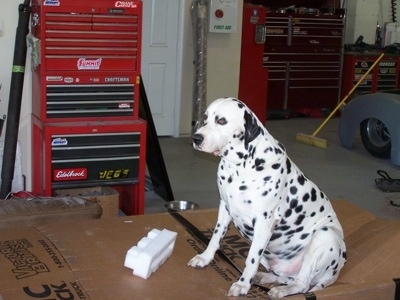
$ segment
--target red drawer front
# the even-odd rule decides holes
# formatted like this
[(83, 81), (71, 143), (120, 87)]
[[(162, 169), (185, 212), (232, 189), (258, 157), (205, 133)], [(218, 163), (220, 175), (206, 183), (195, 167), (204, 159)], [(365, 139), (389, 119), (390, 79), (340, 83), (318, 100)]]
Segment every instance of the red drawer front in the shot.
[(90, 5), (74, 6), (74, 1), (64, 2), (58, 1), (59, 5), (50, 6), (43, 4), (41, 8), (34, 5), (33, 10), (33, 21), (32, 31), (34, 36), (41, 40), (41, 62), (46, 70), (82, 70), (76, 62), (81, 60), (101, 61), (96, 68), (89, 68), (85, 70), (131, 70), (136, 71), (140, 70), (142, 3), (138, 1), (127, 2), (121, 1), (98, 1)]

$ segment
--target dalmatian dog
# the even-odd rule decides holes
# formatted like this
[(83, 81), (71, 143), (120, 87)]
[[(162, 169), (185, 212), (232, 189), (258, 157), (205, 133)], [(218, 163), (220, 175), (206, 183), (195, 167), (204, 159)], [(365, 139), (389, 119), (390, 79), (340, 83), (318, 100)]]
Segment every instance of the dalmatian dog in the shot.
[[(268, 285), (270, 289), (268, 294), (271, 299), (279, 298), (292, 294), (316, 291), (324, 288), (335, 281), (346, 261), (346, 251), (342, 228), (327, 196), (309, 179), (301, 171), (287, 155), (285, 149), (266, 129), (251, 110), (242, 102), (233, 98), (220, 98), (211, 103), (204, 114), (204, 118), (195, 131), (193, 138), (193, 145), (195, 149), (220, 156), (217, 178), (220, 197), (220, 202), (216, 226), (209, 244), (204, 252), (194, 257), (188, 262), (188, 266), (202, 268), (210, 263), (219, 247), (231, 220), (242, 236), (250, 240), (251, 244), (242, 274), (238, 281), (231, 285), (228, 296), (243, 296), (247, 294), (252, 284)], [(258, 272), (260, 262), (268, 272)]]

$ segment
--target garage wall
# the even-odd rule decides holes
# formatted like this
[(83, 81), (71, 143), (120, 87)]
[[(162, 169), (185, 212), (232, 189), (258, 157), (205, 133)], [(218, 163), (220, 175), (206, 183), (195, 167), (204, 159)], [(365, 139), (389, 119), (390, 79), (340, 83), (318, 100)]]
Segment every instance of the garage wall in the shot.
[[(237, 97), (238, 95), (239, 74), (240, 62), (242, 11), (243, 0), (239, 0), (238, 24), (236, 33), (209, 33), (207, 39), (207, 101), (209, 104), (213, 100), (220, 97), (230, 96)], [(191, 1), (185, 1), (184, 27), (183, 42), (184, 48), (182, 60), (182, 85), (181, 98), (180, 121), (180, 135), (183, 136), (190, 134), (191, 130), (192, 113), (193, 83), (193, 61), (194, 55), (193, 50), (192, 29), (190, 13), (190, 9)]]

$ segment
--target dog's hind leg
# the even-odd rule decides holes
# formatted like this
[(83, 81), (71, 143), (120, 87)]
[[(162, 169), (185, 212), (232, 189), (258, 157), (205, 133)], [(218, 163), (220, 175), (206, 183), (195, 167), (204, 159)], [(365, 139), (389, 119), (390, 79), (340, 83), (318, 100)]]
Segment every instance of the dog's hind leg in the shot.
[(214, 257), (216, 251), (219, 249), (222, 239), (226, 233), (228, 226), (232, 219), (226, 206), (225, 202), (221, 200), (220, 203), (218, 214), (217, 224), (216, 225), (211, 239), (205, 251), (202, 253), (194, 257), (188, 262), (188, 266), (198, 268), (202, 268), (209, 264)]
[(310, 291), (314, 291), (322, 289), (331, 284), (337, 279), (340, 270), (343, 266), (345, 262), (345, 246), (342, 238), (334, 228), (325, 227), (316, 232), (311, 242), (305, 251), (300, 271), (294, 281), (285, 286), (272, 287), (268, 294), (273, 299), (284, 297), (284, 296), (299, 293), (304, 293)]

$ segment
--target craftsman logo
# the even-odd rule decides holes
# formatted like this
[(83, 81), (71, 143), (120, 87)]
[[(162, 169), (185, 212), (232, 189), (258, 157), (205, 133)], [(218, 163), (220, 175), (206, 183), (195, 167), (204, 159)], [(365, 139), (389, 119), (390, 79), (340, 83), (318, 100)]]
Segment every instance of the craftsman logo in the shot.
[(77, 64), (78, 70), (99, 70), (101, 65), (102, 60), (101, 58), (95, 59), (80, 58), (79, 60), (78, 58)]
[(87, 179), (87, 168), (75, 168), (73, 169), (57, 169), (53, 171), (53, 180), (56, 181), (63, 181), (82, 180)]
[(137, 6), (137, 4), (135, 2), (131, 1), (116, 1), (115, 3), (115, 7), (122, 8), (120, 7), (127, 8), (136, 8)]
[(61, 81), (63, 80), (63, 76), (46, 76), (46, 81)]
[(129, 83), (129, 77), (106, 77), (105, 80), (105, 82), (122, 83)]
[(130, 104), (128, 103), (120, 103), (118, 106), (119, 109), (129, 109), (130, 108)]
[(116, 179), (127, 178), (129, 175), (129, 169), (111, 169), (109, 170), (100, 171), (98, 177), (98, 178), (104, 180)]
[(266, 27), (266, 34), (275, 35), (285, 34), (284, 33), (284, 29), (282, 28), (272, 28)]
[(60, 6), (60, 1), (58, 0), (45, 0), (43, 3), (44, 6)]
[(65, 138), (54, 138), (52, 141), (51, 146), (63, 146), (68, 145), (68, 140)]

